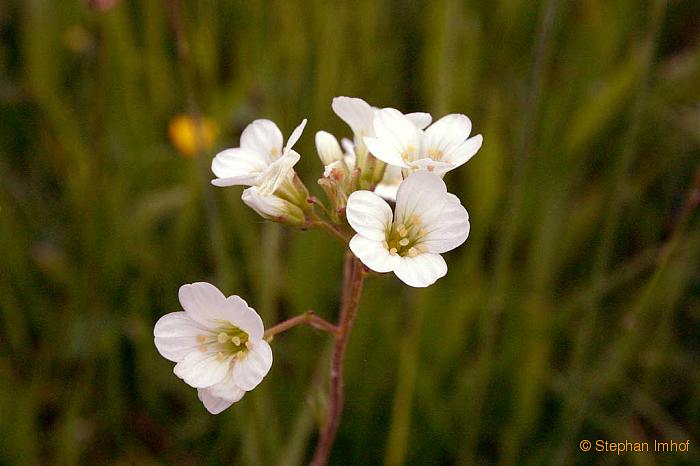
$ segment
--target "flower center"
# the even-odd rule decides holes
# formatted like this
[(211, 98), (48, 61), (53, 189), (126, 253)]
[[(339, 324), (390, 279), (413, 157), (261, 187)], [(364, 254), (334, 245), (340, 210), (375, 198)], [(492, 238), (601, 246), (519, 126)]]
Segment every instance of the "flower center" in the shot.
[(389, 253), (393, 255), (414, 257), (423, 251), (419, 241), (427, 234), (421, 224), (421, 220), (418, 215), (412, 214), (404, 223), (393, 224), (385, 242), (385, 246)]
[(249, 337), (248, 333), (237, 327), (229, 324), (218, 329), (218, 333), (213, 331), (210, 335), (199, 334), (197, 340), (200, 345), (200, 351), (205, 352), (212, 348), (218, 350), (220, 359), (223, 359), (230, 355), (234, 355), (241, 357), (246, 354), (249, 344)]

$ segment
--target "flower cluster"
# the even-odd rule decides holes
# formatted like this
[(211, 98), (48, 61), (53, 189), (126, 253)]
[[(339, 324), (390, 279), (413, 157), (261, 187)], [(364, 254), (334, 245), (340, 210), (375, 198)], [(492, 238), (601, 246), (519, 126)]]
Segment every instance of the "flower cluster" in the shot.
[[(447, 265), (441, 254), (456, 248), (468, 238), (470, 226), (468, 213), (456, 196), (448, 192), (443, 178), (446, 173), (464, 164), (477, 153), (482, 143), (481, 135), (471, 136), (471, 121), (463, 114), (450, 114), (434, 122), (428, 113), (404, 113), (392, 108), (375, 108), (359, 98), (337, 97), (332, 102), (333, 111), (352, 129), (353, 137), (339, 140), (328, 132), (318, 131), (315, 136), (316, 150), (325, 170), (317, 182), (326, 194), (328, 205), (312, 196), (293, 168), (302, 156), (292, 148), (302, 135), (307, 120), (297, 126), (284, 144), (282, 132), (274, 122), (265, 119), (255, 120), (241, 134), (239, 147), (223, 150), (214, 157), (211, 168), (216, 177), (211, 184), (221, 187), (243, 185), (242, 201), (265, 219), (302, 228), (322, 228), (341, 240), (367, 268), (380, 273), (394, 272), (401, 281), (412, 287), (428, 287), (447, 273)], [(209, 283), (195, 283), (181, 287), (179, 297), (184, 311), (165, 315), (157, 323), (154, 331), (156, 347), (164, 357), (176, 363), (174, 373), (198, 391), (199, 397), (209, 411), (215, 414), (225, 409), (259, 384), (271, 367), (272, 355), (260, 316), (238, 296), (226, 297)], [(318, 327), (332, 332), (343, 327), (316, 321)]]

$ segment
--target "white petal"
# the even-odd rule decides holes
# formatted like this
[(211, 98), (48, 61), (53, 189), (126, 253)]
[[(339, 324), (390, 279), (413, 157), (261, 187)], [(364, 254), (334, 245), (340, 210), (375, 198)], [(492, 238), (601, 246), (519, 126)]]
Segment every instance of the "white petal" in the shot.
[[(401, 166), (396, 161), (396, 155), (404, 161), (410, 161), (418, 158), (421, 145), (422, 131), (415, 126), (413, 122), (396, 109), (386, 108), (377, 112), (373, 121), (376, 138), (382, 142), (380, 147), (374, 147), (384, 155), (390, 147), (392, 152), (390, 157), (393, 161), (388, 163)], [(375, 156), (381, 159), (381, 154), (376, 154), (372, 151)]]
[(392, 271), (398, 266), (400, 258), (398, 255), (390, 255), (383, 242), (369, 239), (357, 233), (350, 241), (349, 246), (352, 252), (369, 268), (377, 272), (383, 273)]
[(447, 266), (444, 260), (439, 254), (424, 253), (413, 257), (404, 256), (400, 258), (400, 262), (394, 271), (398, 278), (408, 285), (414, 287), (426, 287), (432, 284), (438, 279), (446, 275), (447, 271)]
[(391, 184), (382, 182), (378, 184), (375, 188), (374, 192), (381, 197), (386, 200), (391, 202), (395, 202), (397, 191), (398, 193), (399, 184)]
[(288, 179), (292, 176), (293, 168), (300, 159), (300, 155), (295, 150), (291, 150), (271, 164), (256, 178), (255, 183), (260, 189), (260, 194), (265, 194), (270, 195), (274, 193), (284, 181)]
[(273, 361), (273, 357), (271, 349), (268, 343), (263, 339), (252, 344), (244, 358), (234, 363), (232, 376), (235, 384), (245, 391), (253, 390), (262, 380), (266, 376), (270, 369)]
[(307, 119), (303, 119), (301, 123), (294, 129), (287, 142), (284, 149), (283, 154), (287, 154), (292, 148), (300, 138), (307, 123)]
[[(198, 397), (205, 407), (211, 414), (215, 415), (220, 413), (231, 406), (235, 401), (239, 401), (240, 399), (233, 401), (217, 397), (212, 394), (209, 388), (203, 389), (198, 389)], [(239, 391), (242, 393), (241, 398), (246, 391)]]
[(154, 326), (154, 342), (160, 354), (167, 359), (174, 362), (178, 362), (185, 358), (191, 351), (199, 351), (200, 343), (196, 340), (199, 335), (207, 335), (211, 333), (209, 329), (196, 322), (189, 317), (186, 312), (179, 311), (167, 314), (161, 317)]
[(408, 166), (403, 159), (401, 154), (394, 146), (390, 145), (387, 141), (376, 138), (366, 137), (363, 140), (368, 150), (373, 156), (389, 165), (408, 168)]
[(447, 197), (448, 201), (444, 205), (442, 210), (439, 215), (437, 220), (426, 226), (427, 233), (419, 243), (421, 246), (426, 247), (429, 252), (434, 253), (443, 253), (451, 250), (459, 246), (467, 239), (470, 229), (469, 217), (467, 211), (461, 204), (459, 198), (448, 192)]
[(211, 168), (213, 173), (223, 181), (214, 180), (215, 184), (219, 186), (242, 185), (251, 185), (256, 176), (264, 170), (270, 162), (263, 154), (253, 150), (242, 148), (225, 149), (216, 155), (212, 162)]
[(429, 224), (436, 219), (448, 198), (446, 197), (447, 191), (445, 183), (438, 175), (424, 171), (419, 171), (412, 174), (402, 182), (398, 190), (396, 204), (396, 223), (402, 223), (414, 214), (418, 215), (422, 223), (425, 225)]
[(206, 388), (222, 381), (227, 375), (230, 369), (230, 363), (233, 356), (229, 356), (221, 358), (216, 351), (196, 351), (190, 353), (174, 367), (174, 373), (189, 385), (195, 388)]
[(181, 305), (189, 317), (198, 323), (208, 328), (212, 328), (217, 327), (224, 316), (224, 310), (226, 307), (226, 298), (215, 286), (205, 282), (198, 282), (191, 284), (186, 284), (180, 287), (178, 295)]
[(451, 163), (455, 165), (454, 159), (459, 155), (461, 146), (469, 136), (471, 129), (471, 122), (467, 116), (460, 114), (450, 114), (442, 118), (429, 127), (425, 132), (425, 136), (423, 142), (422, 153), (426, 156), (439, 160)]
[(391, 227), (393, 215), (390, 206), (380, 197), (372, 192), (363, 190), (353, 192), (349, 197), (347, 202), (346, 213), (347, 220), (355, 231), (370, 239), (381, 241), (385, 240), (387, 233)]
[(418, 112), (411, 113), (405, 114), (406, 118), (413, 122), (414, 125), (419, 129), (425, 129), (432, 121), (432, 116), (428, 113)]
[(483, 137), (479, 134), (467, 140), (455, 148), (448, 154), (447, 154), (445, 159), (451, 163), (453, 168), (456, 168), (462, 165), (471, 159), (478, 151), (481, 147), (483, 142)]
[(437, 174), (443, 174), (455, 168), (451, 163), (446, 162), (442, 161), (438, 161), (431, 158), (423, 158), (414, 161), (410, 163), (410, 167), (415, 171), (426, 171), (431, 172)]
[(226, 299), (230, 309), (229, 322), (249, 334), (249, 341), (254, 342), (262, 339), (264, 331), (264, 326), (261, 318), (258, 313), (247, 304), (245, 300), (236, 295), (232, 295)]
[(260, 119), (254, 121), (247, 126), (241, 135), (240, 142), (241, 148), (245, 148), (258, 153), (266, 157), (270, 161), (280, 156), (282, 148), (283, 137), (281, 132), (275, 123), (266, 119)]
[(220, 382), (205, 389), (210, 394), (215, 397), (234, 402), (239, 401), (245, 393), (236, 383), (233, 374), (233, 370), (230, 370), (225, 378)]
[(398, 189), (403, 180), (402, 172), (400, 168), (393, 165), (386, 165), (384, 175), (381, 181), (375, 188), (374, 192), (381, 197), (388, 201), (395, 202)]
[(350, 126), (356, 136), (361, 137), (374, 135), (373, 126), (373, 120), (375, 111), (368, 103), (361, 99), (341, 96), (333, 99), (332, 104), (332, 108), (336, 114)]
[(315, 138), (316, 149), (320, 159), (324, 166), (327, 166), (335, 162), (341, 161), (343, 158), (343, 153), (337, 139), (332, 134), (325, 131), (317, 131)]

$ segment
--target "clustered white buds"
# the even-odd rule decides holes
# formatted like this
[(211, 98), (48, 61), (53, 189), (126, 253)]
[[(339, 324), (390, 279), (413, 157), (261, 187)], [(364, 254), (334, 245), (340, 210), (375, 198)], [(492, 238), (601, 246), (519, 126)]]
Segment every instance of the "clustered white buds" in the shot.
[[(211, 168), (216, 177), (211, 184), (222, 187), (238, 185), (249, 186), (242, 193), (242, 201), (265, 219), (306, 228), (321, 225), (345, 242), (358, 259), (371, 270), (382, 273), (394, 272), (399, 279), (413, 287), (427, 287), (447, 273), (447, 265), (441, 254), (459, 246), (467, 239), (470, 228), (468, 213), (456, 196), (448, 192), (442, 177), (474, 156), (482, 145), (482, 135), (470, 137), (472, 122), (463, 114), (449, 114), (431, 125), (432, 117), (429, 113), (404, 113), (392, 108), (376, 109), (360, 98), (336, 97), (331, 104), (334, 112), (350, 126), (354, 138), (339, 141), (331, 134), (322, 130), (315, 134), (316, 149), (325, 169), (319, 183), (330, 201), (330, 209), (311, 196), (293, 169), (301, 155), (292, 149), (301, 136), (306, 119), (293, 131), (284, 147), (282, 133), (274, 122), (262, 119), (253, 121), (241, 134), (240, 147), (223, 150), (214, 157)], [(167, 314), (156, 323), (154, 331), (156, 347), (164, 357), (177, 363), (173, 371), (188, 384), (198, 389), (199, 398), (211, 413), (217, 414), (239, 400), (262, 381), (272, 365), (272, 351), (264, 338), (264, 327), (259, 315), (238, 296), (225, 297), (217, 288), (207, 283), (194, 283), (180, 288), (179, 298), (184, 311)], [(317, 203), (327, 219), (319, 218), (314, 208)], [(387, 201), (395, 202), (394, 210)]]

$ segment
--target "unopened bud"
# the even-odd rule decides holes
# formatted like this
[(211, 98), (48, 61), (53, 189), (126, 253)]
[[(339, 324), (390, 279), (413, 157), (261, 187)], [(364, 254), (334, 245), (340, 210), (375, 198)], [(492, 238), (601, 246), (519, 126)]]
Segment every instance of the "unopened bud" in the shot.
[(337, 139), (330, 133), (323, 131), (318, 131), (316, 134), (315, 141), (318, 154), (320, 159), (324, 166), (330, 165), (334, 162), (339, 161), (343, 159), (343, 153)]
[(266, 219), (290, 225), (298, 225), (304, 222), (304, 216), (302, 210), (292, 203), (273, 194), (261, 194), (257, 187), (251, 187), (244, 190), (242, 194), (242, 201), (261, 216)]

